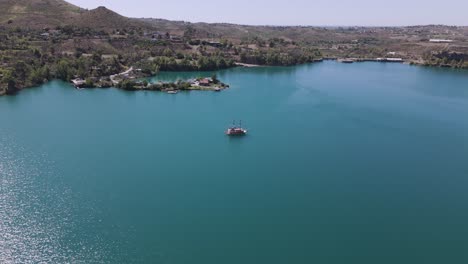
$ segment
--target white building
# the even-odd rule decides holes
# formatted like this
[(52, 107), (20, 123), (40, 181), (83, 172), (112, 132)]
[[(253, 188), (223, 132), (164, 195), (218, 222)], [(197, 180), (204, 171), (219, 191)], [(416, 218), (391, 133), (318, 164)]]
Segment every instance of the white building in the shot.
[(453, 42), (453, 40), (443, 39), (430, 39), (429, 42), (438, 43), (449, 43)]

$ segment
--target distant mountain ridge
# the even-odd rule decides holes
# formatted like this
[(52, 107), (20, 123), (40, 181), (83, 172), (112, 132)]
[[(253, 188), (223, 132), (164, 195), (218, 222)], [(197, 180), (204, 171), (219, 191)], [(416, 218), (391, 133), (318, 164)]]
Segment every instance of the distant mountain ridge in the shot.
[[(99, 7), (95, 9), (89, 10), (76, 6), (63, 0), (0, 0), (0, 26), (9, 27), (15, 27), (37, 29), (50, 28), (67, 25), (73, 25), (81, 27), (87, 27), (100, 30), (110, 30), (127, 28), (136, 28), (157, 29), (161, 31), (170, 31), (176, 33), (183, 34), (187, 28), (195, 29), (194, 33), (201, 37), (217, 37), (224, 36), (236, 38), (250, 37), (255, 35), (265, 37), (283, 37), (289, 39), (296, 39), (310, 41), (326, 38), (329, 33), (335, 29), (330, 27), (298, 26), (258, 26), (242, 25), (223, 23), (193, 23), (181, 21), (173, 21), (153, 18), (147, 19), (128, 18), (104, 7)], [(429, 26), (435, 28), (449, 29), (453, 27), (445, 26)], [(460, 30), (468, 33), (468, 27), (456, 27)], [(428, 26), (414, 26), (412, 27), (398, 27), (401, 28), (423, 28)], [(383, 27), (367, 27), (370, 29), (385, 28)], [(333, 37), (339, 39), (338, 35)]]
[(325, 27), (301, 26), (255, 26), (218, 23), (192, 23), (181, 21), (173, 21), (153, 18), (149, 19), (128, 18), (104, 7), (88, 10), (74, 5), (62, 0), (0, 0), (0, 27), (37, 29), (52, 28), (59, 26), (71, 25), (79, 27), (85, 27), (110, 32), (116, 30), (138, 28), (150, 31), (170, 32), (180, 36), (187, 35), (193, 38), (224, 38), (239, 42), (246, 39), (259, 38), (267, 39), (278, 38), (293, 41), (320, 44), (331, 42), (348, 42), (366, 36), (370, 38), (389, 39), (388, 35), (391, 31), (403, 34), (419, 35), (423, 37), (442, 36), (455, 36), (459, 39), (468, 37), (468, 27), (432, 26), (392, 27), (348, 27), (355, 30), (351, 31), (344, 27), (331, 28)]

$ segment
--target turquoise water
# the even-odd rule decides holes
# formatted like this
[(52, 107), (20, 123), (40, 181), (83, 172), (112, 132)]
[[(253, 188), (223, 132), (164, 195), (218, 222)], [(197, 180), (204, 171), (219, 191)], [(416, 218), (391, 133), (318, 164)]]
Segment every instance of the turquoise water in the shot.
[[(128, 92), (112, 89), (76, 90), (66, 83), (53, 81), (40, 88), (25, 90), (16, 97), (0, 97), (0, 263), (267, 263), (438, 263), (467, 263), (468, 256), (468, 72), (394, 64), (362, 63), (353, 65), (325, 62), (316, 64), (287, 68), (230, 69), (216, 74), (232, 88), (222, 92), (182, 92), (176, 95), (154, 92)], [(228, 138), (222, 133), (233, 119), (242, 119), (250, 134), (243, 138)], [(163, 73), (156, 79), (167, 80), (194, 77), (211, 73)]]

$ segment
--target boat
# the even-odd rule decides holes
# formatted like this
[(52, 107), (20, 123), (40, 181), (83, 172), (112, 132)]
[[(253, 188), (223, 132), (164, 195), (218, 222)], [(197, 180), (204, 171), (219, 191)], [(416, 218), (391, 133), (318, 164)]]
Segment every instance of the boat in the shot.
[(179, 92), (176, 90), (171, 90), (166, 92), (169, 94), (176, 94)]
[(234, 121), (232, 126), (225, 131), (226, 135), (231, 136), (242, 136), (247, 134), (247, 130), (243, 128), (242, 127), (242, 123), (240, 120), (239, 125), (240, 126), (236, 126), (235, 121)]
[(355, 61), (355, 59), (348, 58), (350, 59), (346, 58), (348, 59), (342, 59), (338, 60), (339, 62), (346, 63), (354, 63)]
[(83, 87), (86, 83), (86, 81), (82, 79), (78, 78), (72, 80), (71, 81), (75, 87), (75, 88), (79, 89), (77, 88), (83, 88)]

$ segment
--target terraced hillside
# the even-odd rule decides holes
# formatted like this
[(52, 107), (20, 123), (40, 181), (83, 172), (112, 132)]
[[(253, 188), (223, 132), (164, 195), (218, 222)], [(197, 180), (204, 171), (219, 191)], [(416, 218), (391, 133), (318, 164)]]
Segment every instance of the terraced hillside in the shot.
[(146, 19), (127, 18), (104, 7), (89, 10), (78, 7), (62, 0), (0, 0), (0, 94), (13, 94), (25, 87), (35, 86), (54, 78), (66, 80), (79, 77), (87, 80), (88, 85), (96, 83), (110, 83), (109, 76), (133, 67), (148, 75), (163, 71), (215, 70), (233, 67), (237, 64), (253, 64), (275, 66), (286, 66), (319, 61), (323, 59), (353, 59), (357, 61), (385, 58), (423, 65), (464, 68), (468, 68), (468, 27), (436, 25), (401, 27), (360, 27), (258, 26), (215, 23), (193, 23), (150, 18)]

